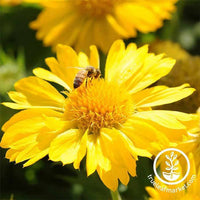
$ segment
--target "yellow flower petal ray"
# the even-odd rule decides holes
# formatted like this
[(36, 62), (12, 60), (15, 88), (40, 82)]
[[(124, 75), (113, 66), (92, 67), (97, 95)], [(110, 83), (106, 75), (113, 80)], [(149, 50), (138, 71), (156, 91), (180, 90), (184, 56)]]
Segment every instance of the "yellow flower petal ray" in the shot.
[(37, 117), (38, 115), (38, 113), (43, 113), (43, 114), (48, 116), (52, 116), (56, 117), (61, 118), (63, 114), (59, 112), (49, 109), (43, 109), (39, 108), (41, 109), (34, 109), (24, 110), (18, 113), (17, 113), (10, 118), (2, 127), (2, 131), (6, 132), (9, 127), (16, 123), (21, 121), (22, 120), (28, 119), (30, 118)]
[(50, 146), (49, 156), (51, 160), (56, 161), (62, 161), (63, 164), (67, 164), (72, 163), (76, 160), (80, 145), (80, 142), (83, 135), (78, 129), (70, 129), (58, 135), (52, 142)]
[[(82, 25), (84, 21), (84, 19), (80, 19), (78, 15), (73, 15), (69, 14), (68, 16), (64, 16), (59, 23), (55, 24), (56, 25), (52, 28), (53, 27), (49, 27), (50, 31), (49, 34), (44, 37), (44, 45), (47, 46), (50, 44), (55, 43), (57, 42), (57, 38), (64, 42), (61, 43), (67, 43), (70, 45), (72, 45), (75, 41), (78, 36), (78, 35), (82, 30)], [(43, 36), (42, 35), (38, 35), (38, 39), (42, 39)], [(44, 31), (40, 33), (44, 33), (46, 32), (45, 27), (42, 28)], [(77, 29), (77, 24), (79, 24), (78, 28)], [(66, 29), (69, 29), (67, 32)]]
[(162, 77), (169, 73), (173, 66), (176, 60), (170, 58), (166, 58), (162, 59), (163, 55), (161, 54), (156, 56), (148, 53), (148, 47), (144, 46), (138, 49), (137, 50), (134, 44), (129, 45), (126, 50), (123, 41), (117, 40), (112, 46), (107, 58), (106, 64), (105, 79), (109, 81), (114, 81), (121, 85), (123, 85), (130, 93), (134, 93), (139, 91), (147, 87)]
[[(170, 88), (166, 86), (157, 86), (150, 88), (148, 88), (133, 94), (132, 97), (134, 103), (136, 107), (151, 107), (158, 106), (166, 104), (176, 102), (174, 101), (178, 101), (192, 94), (192, 93), (196, 90), (192, 88), (188, 88), (189, 86), (189, 84), (184, 84), (178, 87), (172, 87)], [(146, 98), (143, 97), (145, 96)]]
[(16, 103), (2, 103), (10, 107), (12, 106), (15, 109), (31, 108), (36, 107), (40, 107), (40, 108), (44, 107), (57, 109), (62, 110), (65, 99), (54, 87), (47, 82), (39, 78), (35, 77), (27, 77), (29, 78), (24, 78), (15, 83), (15, 87), (16, 91), (10, 92), (8, 93), (10, 98)]
[(68, 123), (62, 121), (61, 114), (55, 111), (47, 109), (31, 109), (22, 111), (13, 116), (2, 128), (5, 132), (4, 136), (1, 141), (0, 145), (4, 148), (10, 148), (9, 152), (6, 157), (16, 161), (16, 163), (31, 159), (24, 165), (27, 166), (35, 160), (35, 162), (48, 154), (51, 141), (61, 132), (63, 128), (65, 129), (73, 126), (72, 122)]
[[(126, 185), (129, 181), (129, 177), (128, 173), (129, 173), (133, 176), (137, 175), (135, 169), (136, 165), (136, 161), (131, 155), (126, 147), (122, 142), (121, 144), (121, 139), (119, 136), (114, 134), (116, 133), (109, 129), (103, 129), (101, 133), (102, 144), (106, 145), (103, 149), (108, 158), (112, 161), (111, 168), (111, 170), (107, 171), (102, 168), (99, 166), (97, 166), (97, 171), (101, 179), (107, 187), (113, 190), (114, 192), (117, 188), (118, 184), (118, 179), (124, 184)], [(109, 149), (108, 146), (113, 149), (112, 153)]]
[(175, 111), (159, 110), (153, 110), (151, 111), (139, 112), (134, 115), (136, 117), (140, 117), (138, 118), (149, 120), (159, 124), (159, 125), (172, 129), (184, 129), (186, 128), (182, 122), (185, 121), (190, 121), (196, 119), (196, 116), (191, 114), (191, 115), (184, 113)]
[(61, 79), (53, 73), (45, 69), (41, 68), (35, 68), (33, 71), (34, 74), (38, 77), (45, 80), (49, 81), (54, 82), (62, 86), (69, 91), (71, 91), (71, 88)]
[(102, 138), (101, 134), (98, 138), (96, 136), (92, 135), (88, 135), (87, 146), (87, 155), (86, 160), (87, 174), (88, 176), (95, 172), (98, 166), (106, 171), (108, 171), (111, 169), (111, 165), (110, 160), (106, 157), (103, 155), (105, 154), (104, 151), (105, 146), (103, 146), (102, 142)]
[[(161, 21), (155, 14), (156, 13), (151, 12), (148, 7), (144, 7), (143, 5), (139, 5), (139, 3), (125, 3), (121, 5), (122, 6), (116, 8), (116, 14), (120, 22), (124, 20), (129, 26), (139, 30), (140, 31), (144, 33), (148, 33), (150, 31), (155, 31), (157, 28), (162, 26), (162, 22)], [(143, 13), (142, 15), (140, 14)]]
[[(103, 51), (105, 54), (108, 51), (113, 42), (114, 41), (120, 37), (120, 36), (113, 27), (113, 23), (112, 25), (109, 18), (109, 16), (105, 18), (101, 18), (95, 21), (95, 23), (93, 23), (94, 42), (92, 44), (95, 42)], [(105, 36), (106, 34), (106, 38)], [(102, 28), (103, 27), (105, 28)], [(85, 50), (85, 47), (84, 48)]]
[[(121, 131), (133, 142), (133, 146), (134, 145), (138, 148), (144, 149), (153, 154), (157, 153), (157, 152), (166, 147), (169, 146), (169, 140), (167, 137), (166, 131), (162, 132), (163, 129), (161, 127), (161, 130), (157, 129), (153, 124), (149, 123), (143, 119), (133, 116), (131, 119), (126, 120), (128, 121), (124, 123), (121, 129)], [(148, 145), (145, 144), (149, 143), (148, 144)]]

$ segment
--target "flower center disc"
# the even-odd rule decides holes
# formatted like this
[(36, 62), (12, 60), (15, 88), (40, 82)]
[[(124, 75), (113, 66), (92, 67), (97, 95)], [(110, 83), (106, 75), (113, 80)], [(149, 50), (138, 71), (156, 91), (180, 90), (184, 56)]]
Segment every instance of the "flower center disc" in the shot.
[(78, 88), (69, 94), (66, 100), (65, 113), (65, 119), (69, 121), (74, 121), (79, 129), (85, 131), (88, 129), (90, 133), (98, 133), (101, 128), (107, 128), (118, 127), (126, 121), (128, 117), (133, 111), (132, 106), (131, 100), (129, 94), (124, 90), (116, 85), (112, 83), (105, 82), (104, 79), (92, 79), (94, 80), (88, 80), (87, 86), (84, 82), (79, 88)]
[(74, 3), (76, 7), (77, 7), (80, 12), (86, 15), (95, 16), (103, 16), (108, 13), (111, 13), (114, 6), (119, 0), (74, 0)]

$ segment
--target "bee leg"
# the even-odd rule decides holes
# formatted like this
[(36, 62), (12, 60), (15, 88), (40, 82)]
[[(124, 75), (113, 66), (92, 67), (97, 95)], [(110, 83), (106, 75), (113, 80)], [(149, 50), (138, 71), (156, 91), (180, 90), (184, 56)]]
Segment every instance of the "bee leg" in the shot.
[(86, 88), (87, 86), (87, 79), (88, 81), (87, 77), (85, 82)]
[(94, 77), (91, 77), (90, 79), (90, 83), (91, 83)]

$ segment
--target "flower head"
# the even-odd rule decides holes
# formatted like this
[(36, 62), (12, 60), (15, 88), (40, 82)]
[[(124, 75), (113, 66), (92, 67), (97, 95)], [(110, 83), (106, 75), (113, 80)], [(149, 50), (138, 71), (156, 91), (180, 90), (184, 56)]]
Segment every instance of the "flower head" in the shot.
[(177, 102), (173, 104), (167, 106), (166, 108), (172, 110), (176, 109), (177, 110), (190, 113), (196, 112), (197, 108), (199, 107), (200, 97), (200, 78), (199, 80), (200, 74), (200, 56), (193, 56), (191, 55), (183, 49), (176, 43), (175, 43), (168, 41), (156, 41), (150, 45), (150, 50), (156, 54), (161, 53), (166, 53), (166, 55), (176, 59), (176, 63), (172, 70), (168, 75), (169, 76), (164, 77), (157, 82), (158, 86), (160, 84), (171, 86), (171, 87), (176, 86), (186, 81), (188, 83), (197, 90), (196, 91), (196, 92), (188, 98), (184, 100), (181, 102)]
[(43, 40), (45, 46), (53, 46), (54, 50), (58, 43), (69, 45), (74, 45), (76, 50), (88, 52), (89, 46), (94, 44), (98, 46), (102, 51), (107, 52), (114, 40), (121, 38), (128, 38), (137, 36), (137, 31), (144, 33), (155, 31), (163, 25), (163, 20), (171, 17), (170, 13), (175, 10), (175, 4), (178, 0), (164, 0), (160, 1), (156, 0), (101, 0), (72, 0), (58, 1), (48, 0), (40, 2), (44, 7), (44, 9), (37, 19), (31, 23), (31, 28), (38, 30), (36, 37), (38, 39)]
[[(171, 103), (186, 97), (193, 93), (194, 89), (190, 88), (188, 84), (184, 84), (178, 87), (170, 88), (166, 86), (158, 86), (146, 89), (144, 89), (159, 79), (169, 73), (175, 62), (172, 58), (163, 58), (163, 55), (155, 55), (148, 52), (148, 45), (138, 48), (132, 43), (125, 48), (123, 41), (119, 40), (112, 45), (107, 58), (105, 70), (105, 78), (88, 78), (84, 75), (88, 66), (92, 66), (97, 70), (99, 67), (99, 56), (95, 46), (90, 46), (90, 58), (83, 53), (77, 54), (71, 47), (63, 45), (58, 45), (57, 50), (57, 60), (53, 57), (45, 59), (50, 71), (41, 68), (37, 68), (33, 71), (36, 76), (34, 76), (22, 79), (15, 84), (16, 91), (9, 92), (10, 97), (15, 103), (7, 102), (3, 104), (14, 109), (25, 109), (12, 117), (9, 121), (5, 123), (2, 129), (5, 133), (0, 144), (4, 148), (10, 148), (7, 152), (6, 157), (12, 161), (20, 162), (25, 161), (24, 167), (30, 165), (47, 155), (54, 161), (60, 161), (64, 164), (72, 163), (77, 170), (82, 159), (86, 156), (86, 162), (87, 174), (89, 175), (97, 170), (101, 179), (108, 188), (116, 190), (118, 183), (118, 178), (125, 186), (129, 181), (129, 175), (136, 176), (136, 162), (139, 156), (151, 157), (156, 152), (171, 144), (181, 140), (196, 119), (197, 116), (174, 111), (154, 110), (150, 108), (160, 105)], [(59, 93), (48, 81), (54, 82), (64, 87), (65, 91)], [(82, 84), (75, 89), (73, 87), (74, 81), (78, 74), (82, 80)]]

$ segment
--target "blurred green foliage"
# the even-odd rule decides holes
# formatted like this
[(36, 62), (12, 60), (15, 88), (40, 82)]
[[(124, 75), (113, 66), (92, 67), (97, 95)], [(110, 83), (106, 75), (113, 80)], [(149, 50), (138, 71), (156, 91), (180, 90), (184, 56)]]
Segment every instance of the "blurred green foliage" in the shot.
[[(72, 165), (63, 166), (59, 163), (53, 163), (45, 158), (41, 160), (32, 166), (25, 168), (20, 164), (9, 163), (9, 161), (4, 158), (6, 150), (0, 149), (0, 200), (14, 199), (19, 200), (49, 200), (53, 199), (60, 200), (98, 200), (111, 199), (109, 191), (98, 178), (97, 174), (87, 177), (84, 167), (79, 171), (73, 169)], [(46, 67), (44, 63), (44, 58), (54, 56), (50, 48), (43, 47), (42, 42), (35, 39), (35, 32), (29, 28), (29, 22), (35, 19), (40, 11), (40, 8), (33, 6), (26, 6), (23, 5), (14, 7), (0, 7), (0, 102), (8, 100), (7, 92), (13, 89), (13, 83), (22, 77), (31, 74), (31, 70), (36, 66)], [(154, 33), (145, 34), (138, 34), (137, 39), (130, 39), (126, 41), (128, 43), (133, 41), (139, 44), (147, 43), (151, 42), (157, 38), (164, 39), (169, 39), (180, 43), (183, 48), (195, 55), (200, 54), (200, 0), (183, 0), (178, 3), (177, 11), (173, 16), (172, 21), (166, 21), (163, 28)], [(151, 184), (147, 181), (147, 176), (152, 173), (152, 160), (141, 157), (137, 163), (137, 177), (132, 178), (127, 187), (120, 185), (119, 190), (124, 200), (133, 200), (131, 199), (143, 200), (147, 198), (147, 194), (144, 187)], [(0, 104), (0, 126), (12, 116), (16, 111), (4, 107)], [(103, 66), (106, 56), (102, 55), (102, 65)]]

